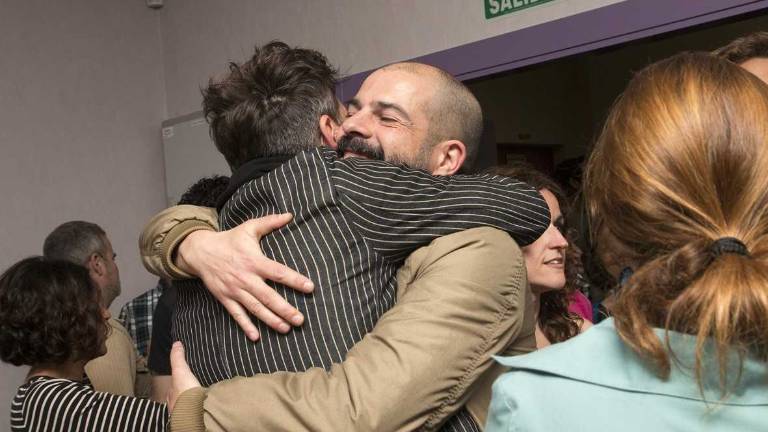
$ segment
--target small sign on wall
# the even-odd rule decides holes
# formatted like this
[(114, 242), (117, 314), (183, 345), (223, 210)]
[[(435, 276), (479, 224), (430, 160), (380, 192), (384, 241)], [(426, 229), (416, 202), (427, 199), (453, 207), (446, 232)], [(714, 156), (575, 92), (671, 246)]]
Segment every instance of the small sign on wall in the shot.
[(485, 15), (486, 19), (489, 19), (515, 12), (532, 7), (553, 1), (555, 0), (484, 0), (485, 10)]

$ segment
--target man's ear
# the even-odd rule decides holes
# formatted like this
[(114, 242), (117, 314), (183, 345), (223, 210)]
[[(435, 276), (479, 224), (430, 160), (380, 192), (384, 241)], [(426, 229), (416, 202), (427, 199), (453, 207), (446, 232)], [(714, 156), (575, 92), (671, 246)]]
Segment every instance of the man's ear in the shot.
[(337, 147), (336, 139), (336, 135), (339, 134), (340, 125), (330, 116), (326, 114), (322, 114), (319, 120), (319, 127), (321, 138), (321, 144), (336, 149)]
[(86, 264), (86, 266), (90, 273), (94, 276), (100, 277), (106, 274), (106, 269), (104, 261), (102, 257), (98, 253), (94, 253), (90, 255), (90, 256)]
[(457, 173), (461, 168), (466, 158), (466, 147), (463, 142), (456, 140), (449, 140), (438, 143), (434, 148), (432, 152), (432, 175), (450, 176)]

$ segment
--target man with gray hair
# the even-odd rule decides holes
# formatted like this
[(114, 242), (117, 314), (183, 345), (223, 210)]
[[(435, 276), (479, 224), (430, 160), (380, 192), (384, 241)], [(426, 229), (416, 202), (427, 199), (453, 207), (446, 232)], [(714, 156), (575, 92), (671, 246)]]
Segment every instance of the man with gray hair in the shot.
[[(96, 224), (83, 221), (70, 221), (59, 226), (46, 237), (43, 248), (43, 253), (46, 258), (68, 261), (82, 266), (87, 269), (94, 284), (101, 291), (101, 306), (107, 310), (121, 291), (120, 284), (119, 271), (115, 260), (116, 256), (104, 230)], [(110, 317), (108, 322), (111, 329), (110, 334), (106, 342), (107, 353), (103, 356), (93, 360), (85, 365), (85, 372), (96, 390), (116, 394), (133, 396), (136, 371), (137, 355), (130, 336), (122, 324)]]

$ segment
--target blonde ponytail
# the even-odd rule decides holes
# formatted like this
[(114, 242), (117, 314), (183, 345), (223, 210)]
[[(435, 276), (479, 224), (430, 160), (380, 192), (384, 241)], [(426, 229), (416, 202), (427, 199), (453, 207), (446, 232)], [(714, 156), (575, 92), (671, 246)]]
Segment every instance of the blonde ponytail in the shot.
[[(696, 361), (692, 367), (700, 386), (704, 370), (710, 363), (704, 361), (706, 344), (714, 345), (722, 395), (738, 380), (729, 367), (733, 354), (754, 356), (768, 362), (768, 175), (768, 87), (735, 65), (706, 54), (685, 53), (654, 64), (637, 74), (613, 108), (586, 168), (585, 192), (595, 232), (612, 237), (627, 255), (624, 259), (635, 264), (636, 270), (617, 298), (613, 311), (618, 334), (633, 350), (652, 364), (663, 378), (669, 375), (674, 356), (668, 340), (661, 342), (652, 329), (659, 328), (694, 335), (697, 339)], [(713, 250), (723, 246), (723, 237), (733, 237), (743, 244), (746, 250)], [(727, 247), (739, 246), (732, 239)]]

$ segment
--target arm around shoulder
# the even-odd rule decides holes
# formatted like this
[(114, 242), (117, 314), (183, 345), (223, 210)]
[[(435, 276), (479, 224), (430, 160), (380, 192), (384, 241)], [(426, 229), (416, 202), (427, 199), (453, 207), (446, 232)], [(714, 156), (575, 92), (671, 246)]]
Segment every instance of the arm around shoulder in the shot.
[(145, 226), (140, 237), (139, 244), (141, 259), (146, 269), (156, 275), (172, 279), (182, 279), (194, 277), (176, 266), (173, 261), (174, 253), (179, 244), (191, 233), (198, 230), (216, 231), (218, 227), (218, 216), (215, 208), (201, 207), (186, 205), (179, 205), (163, 210), (152, 218)]
[(434, 430), (466, 403), (478, 379), (493, 363), (491, 356), (507, 348), (521, 331), (526, 279), (519, 248), (506, 233), (489, 228), (479, 228), (440, 238), (412, 255), (399, 275), (400, 301), (379, 320), (374, 330), (352, 349), (343, 363), (334, 365), (330, 371), (312, 369), (302, 373), (281, 373), (229, 380), (216, 384), (192, 401), (203, 398), (205, 430), (217, 431), (260, 430), (406, 431), (411, 430)]

